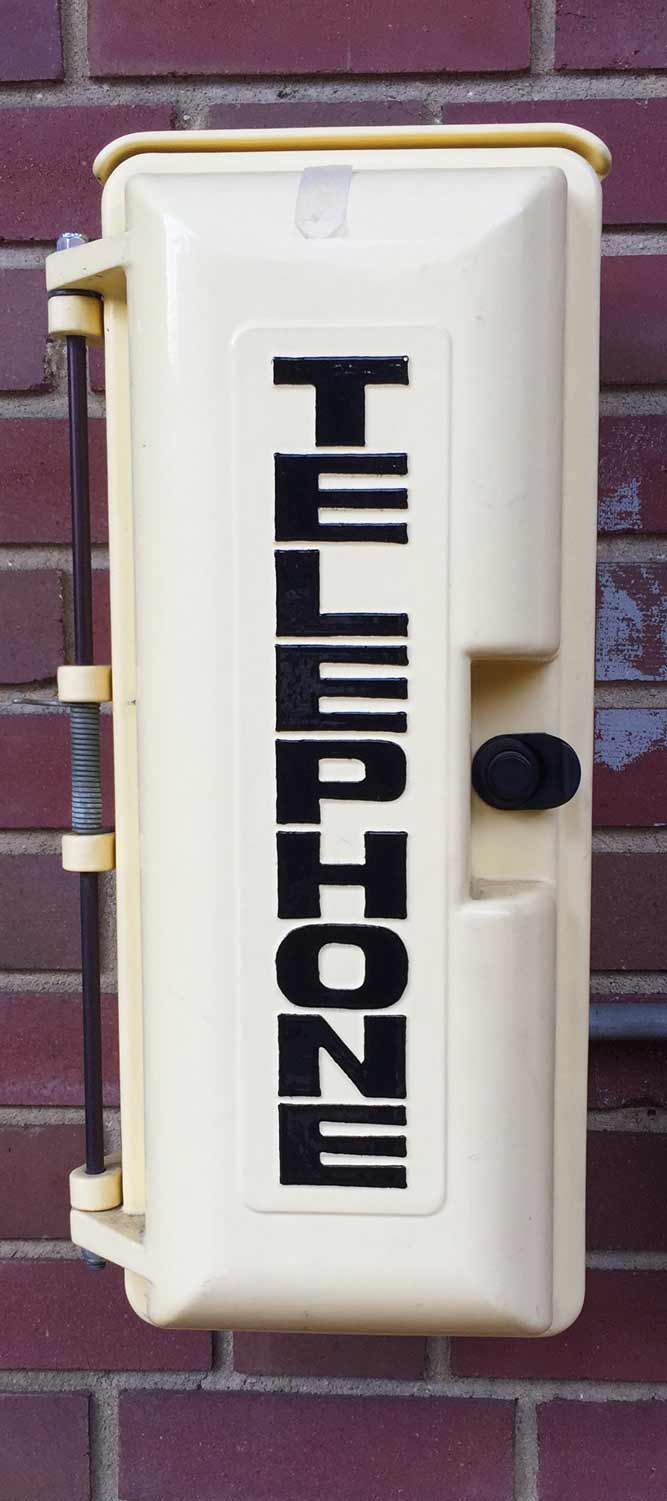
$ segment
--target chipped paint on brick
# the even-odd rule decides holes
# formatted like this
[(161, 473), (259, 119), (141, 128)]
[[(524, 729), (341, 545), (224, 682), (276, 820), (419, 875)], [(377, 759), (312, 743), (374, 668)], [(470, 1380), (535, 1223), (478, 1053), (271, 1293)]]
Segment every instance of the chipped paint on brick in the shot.
[(645, 755), (655, 750), (667, 748), (667, 710), (610, 709), (597, 711), (595, 726), (595, 764), (619, 773)]
[(597, 675), (600, 681), (663, 681), (667, 679), (667, 570), (664, 564), (634, 564), (616, 565), (609, 564), (598, 567), (599, 591), (596, 654)]
[(619, 484), (615, 491), (607, 495), (601, 495), (599, 502), (599, 526), (602, 531), (610, 532), (619, 531), (636, 531), (642, 528), (640, 481), (637, 476)]
[(602, 681), (641, 679), (644, 675), (639, 665), (644, 653), (644, 623), (639, 601), (616, 583), (617, 569), (600, 567), (598, 575), (600, 592), (597, 622), (596, 655), (596, 669), (598, 678)]

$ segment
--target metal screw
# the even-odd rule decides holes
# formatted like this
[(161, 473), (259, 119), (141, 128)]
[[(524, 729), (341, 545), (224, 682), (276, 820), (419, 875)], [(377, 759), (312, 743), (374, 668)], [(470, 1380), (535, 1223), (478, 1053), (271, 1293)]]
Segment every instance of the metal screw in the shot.
[(77, 247), (83, 244), (87, 243), (87, 238), (84, 234), (74, 231), (64, 231), (58, 237), (56, 243), (56, 250), (61, 251)]

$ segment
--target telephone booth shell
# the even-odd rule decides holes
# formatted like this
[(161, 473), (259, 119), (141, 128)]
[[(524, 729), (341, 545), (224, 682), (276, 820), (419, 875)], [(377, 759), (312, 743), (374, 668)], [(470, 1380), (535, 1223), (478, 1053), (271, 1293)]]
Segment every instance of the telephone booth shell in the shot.
[[(72, 1211), (73, 1240), (123, 1266), (132, 1306), (153, 1324), (184, 1327), (540, 1335), (566, 1327), (583, 1299), (585, 1148), (601, 177), (609, 159), (595, 138), (565, 127), (131, 136), (102, 152), (103, 239), (50, 258), (50, 286), (97, 290), (104, 296), (114, 732), (123, 1206), (102, 1212)], [(471, 790), (471, 756), (492, 735), (555, 734), (577, 751), (581, 787), (565, 806), (538, 811), (494, 809)]]

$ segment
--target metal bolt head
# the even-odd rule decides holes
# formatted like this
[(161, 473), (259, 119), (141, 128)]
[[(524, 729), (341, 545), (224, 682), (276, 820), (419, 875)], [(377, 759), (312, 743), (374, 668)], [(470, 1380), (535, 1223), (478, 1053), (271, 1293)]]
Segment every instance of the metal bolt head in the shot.
[(87, 243), (87, 238), (84, 234), (74, 231), (64, 231), (58, 237), (56, 243), (56, 250), (61, 251), (76, 247)]
[(81, 1253), (83, 1260), (91, 1271), (99, 1271), (105, 1269), (107, 1264), (105, 1260), (94, 1253), (84, 1248)]

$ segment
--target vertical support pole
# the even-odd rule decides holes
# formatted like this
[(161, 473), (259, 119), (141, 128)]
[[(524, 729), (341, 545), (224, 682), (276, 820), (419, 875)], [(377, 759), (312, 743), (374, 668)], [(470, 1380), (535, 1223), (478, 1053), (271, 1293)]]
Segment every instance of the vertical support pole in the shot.
[[(75, 647), (76, 665), (87, 665), (93, 662), (92, 571), (90, 522), (86, 342), (82, 336), (69, 335), (67, 339), (69, 429)], [(85, 1137), (86, 1172), (93, 1174), (104, 1171), (99, 934), (99, 879), (97, 873), (80, 874), (80, 901), (84, 1059)], [(73, 809), (73, 831), (90, 833), (102, 831), (91, 827), (90, 819), (80, 820)], [(80, 706), (89, 717), (94, 717), (93, 735), (99, 736), (99, 708), (95, 705)], [(75, 731), (75, 710), (71, 710), (73, 736)]]
[[(94, 656), (90, 511), (86, 339), (78, 334), (66, 336), (69, 430), (75, 653), (76, 665), (91, 665)], [(105, 1170), (104, 1151), (99, 926), (99, 889), (97, 872), (80, 873), (80, 906), (82, 977), (85, 1132), (85, 1173), (97, 1176)], [(99, 776), (99, 705), (89, 704), (71, 706), (73, 777), (72, 825), (74, 833), (101, 833), (99, 798), (76, 795), (75, 786), (86, 782), (86, 773)], [(58, 237), (58, 251), (85, 242), (85, 236), (70, 233)], [(105, 1262), (84, 1250), (84, 1257), (91, 1266), (103, 1267)]]

